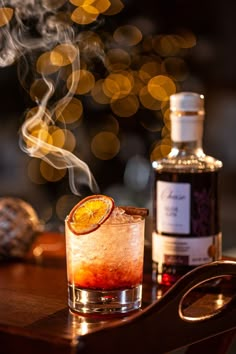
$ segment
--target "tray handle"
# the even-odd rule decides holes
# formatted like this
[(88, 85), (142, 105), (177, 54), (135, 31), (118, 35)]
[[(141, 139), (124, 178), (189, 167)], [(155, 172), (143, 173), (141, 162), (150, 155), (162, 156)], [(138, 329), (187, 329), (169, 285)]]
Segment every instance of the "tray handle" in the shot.
[(196, 268), (185, 275), (160, 298), (143, 310), (127, 317), (123, 320), (119, 320), (109, 323), (98, 331), (87, 334), (78, 338), (77, 354), (128, 354), (132, 353), (139, 354), (161, 354), (171, 351), (228, 331), (236, 327), (236, 299), (235, 294), (228, 303), (209, 316), (203, 316), (196, 319), (185, 317), (182, 312), (181, 306), (186, 296), (196, 287), (207, 281), (226, 276), (236, 276), (236, 261), (221, 260), (203, 265)]

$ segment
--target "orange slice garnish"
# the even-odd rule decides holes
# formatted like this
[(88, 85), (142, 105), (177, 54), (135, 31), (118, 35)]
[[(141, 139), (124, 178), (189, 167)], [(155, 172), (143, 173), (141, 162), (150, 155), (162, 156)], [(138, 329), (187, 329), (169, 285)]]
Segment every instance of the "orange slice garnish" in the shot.
[(108, 196), (102, 195), (92, 195), (85, 198), (78, 203), (71, 211), (69, 215), (67, 220), (69, 228), (74, 234), (79, 235), (86, 234), (91, 232), (97, 229), (101, 224), (105, 222), (112, 212), (114, 208), (114, 200)]

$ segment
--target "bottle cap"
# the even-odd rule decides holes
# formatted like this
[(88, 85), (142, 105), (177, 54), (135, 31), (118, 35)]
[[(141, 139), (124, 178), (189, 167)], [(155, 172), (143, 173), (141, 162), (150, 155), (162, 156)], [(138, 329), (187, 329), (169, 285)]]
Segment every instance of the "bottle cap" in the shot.
[(197, 112), (202, 111), (200, 112), (204, 112), (204, 97), (202, 94), (198, 94), (193, 92), (182, 92), (170, 96), (170, 108), (172, 112), (177, 111)]

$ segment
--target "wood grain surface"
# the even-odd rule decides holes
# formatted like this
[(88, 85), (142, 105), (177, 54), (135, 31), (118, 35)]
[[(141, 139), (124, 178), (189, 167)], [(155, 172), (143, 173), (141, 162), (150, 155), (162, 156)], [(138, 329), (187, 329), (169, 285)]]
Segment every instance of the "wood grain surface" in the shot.
[[(87, 353), (83, 343), (89, 343), (88, 348), (96, 348), (96, 341), (93, 345), (88, 341), (99, 340), (99, 333), (107, 333), (103, 331), (108, 328), (108, 333), (116, 333), (116, 326), (122, 329), (123, 324), (130, 323), (129, 330), (132, 329), (132, 320), (136, 317), (147, 317), (149, 312), (143, 314), (150, 305), (156, 302), (158, 297), (162, 297), (160, 291), (151, 279), (151, 263), (150, 248), (145, 249), (145, 272), (143, 286), (143, 303), (142, 308), (134, 314), (120, 318), (99, 318), (80, 316), (70, 313), (67, 304), (67, 283), (66, 276), (65, 243), (64, 236), (55, 233), (41, 235), (32, 247), (24, 261), (0, 263), (0, 354), (39, 354), (48, 354)], [(218, 294), (202, 294), (196, 298), (197, 307), (193, 308), (194, 300), (188, 306), (189, 311), (196, 314), (205, 307), (214, 308)], [(157, 325), (161, 327), (175, 325), (171, 318), (172, 314), (167, 312), (166, 321)], [(122, 354), (132, 353), (132, 345), (124, 344)], [(236, 287), (230, 284), (231, 291), (227, 290), (225, 299), (229, 297)], [(106, 341), (112, 346), (112, 337), (108, 335)], [(151, 348), (147, 348), (148, 352), (138, 351), (143, 354), (152, 354)], [(111, 354), (121, 354), (115, 347)], [(153, 347), (153, 354), (159, 354), (157, 349)], [(224, 335), (223, 339), (225, 343), (228, 336)], [(231, 330), (229, 338), (233, 338)], [(178, 337), (178, 345), (179, 346), (181, 342)], [(184, 338), (184, 333), (179, 334)], [(178, 327), (175, 334), (178, 335)], [(183, 343), (189, 342), (185, 339)], [(159, 317), (163, 319), (161, 313)], [(103, 341), (103, 346), (107, 344)], [(191, 346), (193, 351), (195, 346)], [(142, 320), (139, 325), (142, 326)]]

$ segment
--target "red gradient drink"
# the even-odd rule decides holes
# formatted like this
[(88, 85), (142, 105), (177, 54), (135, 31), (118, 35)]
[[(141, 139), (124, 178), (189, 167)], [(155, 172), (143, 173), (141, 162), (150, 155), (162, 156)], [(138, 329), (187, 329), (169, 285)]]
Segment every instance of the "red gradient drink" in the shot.
[(97, 229), (89, 233), (82, 235), (75, 235), (66, 222), (67, 269), (69, 292), (69, 307), (74, 311), (86, 313), (124, 313), (141, 307), (141, 302), (143, 267), (144, 237), (144, 218), (133, 215), (127, 215), (122, 208), (114, 208), (113, 212), (105, 222)]

